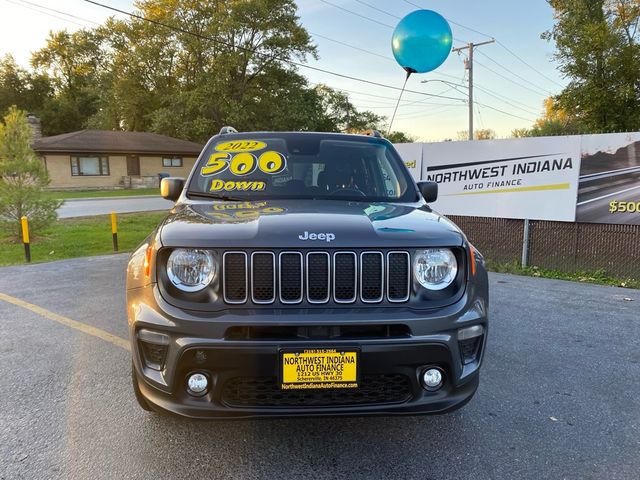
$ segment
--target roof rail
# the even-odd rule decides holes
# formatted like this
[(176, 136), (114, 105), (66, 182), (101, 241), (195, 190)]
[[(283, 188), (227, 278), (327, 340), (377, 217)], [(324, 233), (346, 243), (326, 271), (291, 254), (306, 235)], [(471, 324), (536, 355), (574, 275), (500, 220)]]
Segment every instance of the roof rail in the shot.
[(359, 133), (362, 135), (370, 136), (378, 138), (384, 138), (380, 132), (376, 130), (370, 129), (369, 129), (361, 132)]
[(220, 135), (230, 134), (233, 133), (238, 133), (238, 132), (234, 127), (228, 126), (223, 126), (220, 131), (219, 134)]

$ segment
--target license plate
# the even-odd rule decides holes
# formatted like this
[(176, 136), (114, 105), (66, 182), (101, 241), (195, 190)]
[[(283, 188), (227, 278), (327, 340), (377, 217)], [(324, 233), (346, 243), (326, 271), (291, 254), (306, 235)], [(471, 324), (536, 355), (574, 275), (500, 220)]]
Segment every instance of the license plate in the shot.
[(354, 350), (320, 349), (307, 349), (296, 351), (286, 351), (281, 353), (281, 388), (289, 390), (298, 389), (358, 388), (358, 352)]

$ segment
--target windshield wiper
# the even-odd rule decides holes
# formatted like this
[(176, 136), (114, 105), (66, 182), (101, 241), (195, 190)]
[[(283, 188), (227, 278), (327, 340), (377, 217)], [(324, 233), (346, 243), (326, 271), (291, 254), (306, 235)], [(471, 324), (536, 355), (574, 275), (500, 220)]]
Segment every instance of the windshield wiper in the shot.
[(213, 194), (201, 192), (187, 192), (187, 196), (191, 198), (192, 197), (196, 197), (227, 201), (249, 201), (245, 198), (236, 197), (224, 194)]

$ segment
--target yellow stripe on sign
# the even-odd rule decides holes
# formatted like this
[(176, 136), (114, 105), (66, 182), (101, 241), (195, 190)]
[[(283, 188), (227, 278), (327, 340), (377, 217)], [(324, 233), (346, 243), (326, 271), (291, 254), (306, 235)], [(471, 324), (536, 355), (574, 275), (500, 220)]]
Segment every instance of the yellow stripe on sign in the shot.
[(502, 193), (525, 192), (538, 191), (561, 190), (566, 190), (570, 188), (570, 183), (562, 183), (560, 184), (553, 184), (536, 186), (524, 187), (519, 187), (503, 189), (498, 189), (481, 191), (473, 192), (468, 192), (453, 194), (441, 195), (444, 196), (455, 196), (478, 195), (483, 194)]
[(88, 335), (94, 336), (126, 350), (130, 352), (130, 345), (128, 341), (122, 338), (95, 327), (73, 320), (38, 306), (0, 292), (0, 300), (4, 301), (31, 311), (43, 317), (79, 331)]

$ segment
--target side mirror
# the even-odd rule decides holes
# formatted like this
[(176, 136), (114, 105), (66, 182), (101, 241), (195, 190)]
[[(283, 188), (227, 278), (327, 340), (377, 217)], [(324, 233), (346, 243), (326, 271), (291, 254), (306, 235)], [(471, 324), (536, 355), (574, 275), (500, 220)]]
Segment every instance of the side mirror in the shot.
[(184, 188), (185, 182), (185, 178), (175, 177), (168, 177), (162, 179), (160, 185), (160, 193), (163, 198), (170, 200), (175, 202), (180, 196)]
[(420, 191), (422, 195), (427, 203), (431, 203), (436, 201), (438, 197), (438, 183), (430, 181), (426, 181), (424, 182), (420, 182), (417, 184)]

